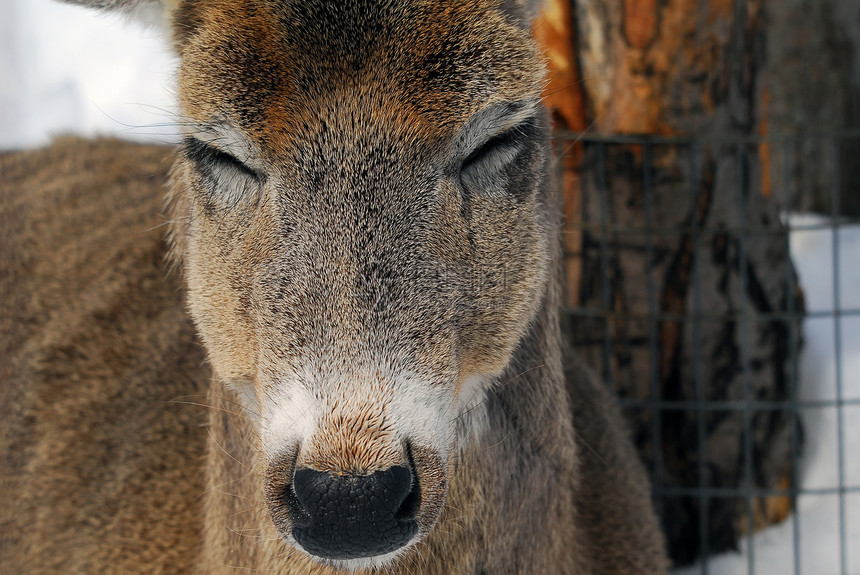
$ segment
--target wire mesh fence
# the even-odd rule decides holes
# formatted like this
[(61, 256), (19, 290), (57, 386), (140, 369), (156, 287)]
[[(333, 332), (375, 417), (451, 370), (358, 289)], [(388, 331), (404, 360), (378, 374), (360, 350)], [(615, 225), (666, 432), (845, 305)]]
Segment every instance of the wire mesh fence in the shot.
[[(703, 557), (743, 547), (747, 573), (860, 573), (860, 549), (850, 549), (860, 530), (860, 473), (852, 462), (860, 450), (860, 386), (846, 369), (846, 357), (854, 351), (854, 332), (860, 333), (860, 286), (854, 282), (854, 245), (846, 246), (842, 232), (860, 224), (860, 219), (845, 210), (858, 169), (853, 160), (860, 133), (778, 138), (730, 137), (674, 138), (593, 135), (556, 133), (556, 170), (565, 198), (565, 256), (569, 336), (576, 349), (619, 395), (635, 440), (651, 476), (654, 496), (676, 567), (700, 560), (693, 573), (717, 573)], [(782, 553), (786, 567), (767, 566), (757, 554), (756, 532), (788, 520), (791, 525)], [(817, 524), (805, 526), (797, 508), (803, 498), (826, 496), (836, 499), (827, 534)], [(824, 271), (798, 278), (798, 263), (791, 258), (793, 242), (823, 235), (828, 239), (817, 252), (802, 255)], [(829, 353), (833, 376), (810, 377), (810, 349)], [(816, 563), (803, 539), (829, 538), (830, 567)], [(834, 474), (810, 473), (810, 451), (833, 453)], [(815, 166), (819, 177), (813, 186), (806, 164), (811, 146), (828, 164)], [(830, 205), (826, 217), (797, 218), (797, 212), (811, 205)], [(828, 296), (805, 297), (808, 288)], [(831, 426), (836, 433), (821, 433), (821, 425)], [(816, 322), (827, 329), (808, 330)]]

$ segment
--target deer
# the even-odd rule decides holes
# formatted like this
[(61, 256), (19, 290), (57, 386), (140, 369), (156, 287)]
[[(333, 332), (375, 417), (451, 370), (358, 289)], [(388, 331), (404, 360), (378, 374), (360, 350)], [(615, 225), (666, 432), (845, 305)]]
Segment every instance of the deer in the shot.
[(666, 554), (648, 483), (611, 392), (567, 347), (561, 331), (560, 200), (553, 185), (550, 117), (541, 102), (545, 71), (542, 55), (530, 33), (539, 3), (520, 0), (74, 0), (81, 4), (143, 20), (167, 33), (179, 60), (176, 77), (181, 143), (171, 146), (61, 136), (45, 149), (0, 154), (0, 306), (0, 494), (0, 573), (179, 573), (575, 575), (668, 573)]

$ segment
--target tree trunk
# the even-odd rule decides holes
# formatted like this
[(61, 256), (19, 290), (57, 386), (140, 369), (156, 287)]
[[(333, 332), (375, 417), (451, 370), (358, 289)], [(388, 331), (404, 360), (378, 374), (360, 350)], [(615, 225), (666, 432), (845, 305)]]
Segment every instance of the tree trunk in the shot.
[[(652, 475), (673, 558), (680, 565), (700, 555), (734, 547), (740, 534), (783, 519), (791, 508), (788, 497), (748, 499), (736, 495), (749, 488), (787, 488), (794, 484), (790, 456), (801, 440), (794, 414), (787, 408), (743, 409), (744, 401), (779, 402), (793, 398), (794, 362), (800, 346), (802, 298), (789, 257), (787, 240), (771, 190), (770, 148), (749, 141), (767, 127), (760, 111), (764, 97), (760, 76), (765, 63), (766, 34), (762, 0), (573, 0), (553, 0), (535, 32), (547, 46), (551, 69), (548, 101), (560, 130), (589, 131), (577, 144), (563, 144), (560, 164), (567, 207), (566, 239), (571, 338), (580, 353), (612, 383), (624, 401), (636, 441)], [(563, 27), (569, 25), (567, 61), (549, 31)], [(697, 490), (701, 487), (733, 489), (736, 496), (706, 498)], [(565, 107), (558, 104), (567, 96), (579, 104)], [(653, 136), (647, 145), (628, 135)], [(695, 144), (676, 139), (696, 137)]]

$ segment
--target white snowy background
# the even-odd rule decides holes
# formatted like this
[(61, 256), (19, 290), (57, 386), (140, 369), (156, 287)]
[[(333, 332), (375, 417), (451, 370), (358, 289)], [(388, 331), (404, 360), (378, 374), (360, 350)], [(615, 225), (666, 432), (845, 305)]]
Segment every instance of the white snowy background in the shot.
[(108, 134), (154, 142), (174, 141), (178, 132), (172, 120), (176, 109), (172, 93), (175, 62), (158, 33), (133, 24), (126, 24), (114, 16), (94, 13), (77, 6), (61, 4), (50, 0), (0, 0), (0, 149), (45, 145), (52, 136), (63, 133)]
[[(172, 122), (175, 106), (170, 88), (176, 65), (157, 33), (73, 6), (60, 5), (49, 0), (0, 0), (0, 149), (40, 146), (60, 133), (109, 134), (151, 142), (176, 142), (178, 131)], [(799, 538), (800, 572), (804, 575), (840, 575), (840, 540), (839, 495), (807, 495), (799, 498), (799, 516), (758, 534), (753, 539), (755, 575), (790, 575), (795, 573), (793, 540), (796, 521)], [(833, 231), (794, 231), (790, 247), (811, 311), (831, 311), (834, 307), (832, 251)], [(804, 330), (806, 344), (801, 359), (801, 400), (835, 400), (837, 375), (834, 319), (830, 317), (806, 320)], [(813, 489), (839, 486), (836, 408), (825, 407), (804, 409), (806, 442), (802, 464), (803, 487)], [(845, 226), (839, 232), (839, 266), (842, 309), (860, 308), (860, 226)], [(844, 399), (860, 399), (860, 317), (848, 316), (841, 318), (841, 381)], [(848, 486), (860, 486), (860, 405), (843, 407), (845, 480)], [(845, 494), (847, 572), (843, 575), (860, 575), (860, 493)], [(708, 560), (707, 572), (712, 575), (744, 575), (749, 573), (748, 542), (743, 540), (741, 554), (730, 553)], [(814, 215), (793, 215), (794, 225), (813, 225), (827, 220)], [(686, 575), (705, 573), (701, 565), (677, 572)]]

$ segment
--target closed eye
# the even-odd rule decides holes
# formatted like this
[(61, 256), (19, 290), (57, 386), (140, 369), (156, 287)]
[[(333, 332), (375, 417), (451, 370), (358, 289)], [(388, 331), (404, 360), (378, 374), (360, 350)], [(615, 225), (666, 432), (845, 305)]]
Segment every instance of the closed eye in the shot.
[(514, 161), (536, 139), (537, 133), (536, 121), (533, 117), (500, 134), (493, 136), (479, 147), (470, 153), (463, 161), (460, 168), (460, 176), (461, 182), (464, 186), (485, 185)]
[(211, 177), (216, 174), (218, 170), (225, 169), (234, 170), (259, 182), (263, 179), (261, 175), (234, 156), (196, 138), (190, 137), (184, 140), (184, 148), (186, 156), (205, 174)]
[[(516, 128), (502, 134), (493, 137), (472, 153), (464, 160), (462, 169), (467, 169), (480, 163), (492, 160), (502, 160), (506, 157), (511, 156), (515, 156), (520, 147), (518, 140), (513, 132), (515, 132)], [(498, 156), (502, 156), (502, 158), (495, 158)]]

